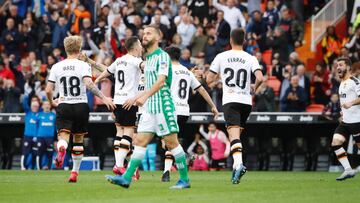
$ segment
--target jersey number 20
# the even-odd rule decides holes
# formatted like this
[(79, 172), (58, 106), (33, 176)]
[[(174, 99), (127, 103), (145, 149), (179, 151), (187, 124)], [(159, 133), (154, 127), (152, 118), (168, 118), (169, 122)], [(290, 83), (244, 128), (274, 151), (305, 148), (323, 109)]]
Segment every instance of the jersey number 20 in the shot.
[[(224, 70), (224, 74), (228, 74), (229, 72), (229, 76), (225, 79), (225, 84), (229, 87), (233, 87), (237, 86), (244, 90), (245, 86), (246, 88), (247, 72), (245, 69), (240, 69), (236, 72), (236, 76), (234, 70), (230, 68), (225, 68)], [(233, 80), (235, 76), (235, 84)]]

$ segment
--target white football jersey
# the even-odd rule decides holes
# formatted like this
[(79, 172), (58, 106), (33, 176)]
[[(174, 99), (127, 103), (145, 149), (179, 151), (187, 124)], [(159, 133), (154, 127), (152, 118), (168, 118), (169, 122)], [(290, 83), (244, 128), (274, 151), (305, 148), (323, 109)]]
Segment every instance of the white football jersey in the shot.
[(219, 74), (222, 80), (223, 86), (223, 96), (222, 101), (223, 105), (232, 102), (245, 104), (252, 105), (252, 98), (250, 84), (251, 86), (251, 73), (261, 69), (257, 59), (253, 56), (249, 54), (244, 51), (236, 50), (230, 50), (221, 53), (216, 56), (212, 63), (210, 67), (210, 71), (214, 73)]
[[(348, 79), (344, 81), (342, 81), (339, 88), (339, 92), (340, 102), (341, 106), (345, 103), (353, 101), (360, 97), (360, 80), (352, 76)], [(343, 122), (346, 123), (359, 123), (360, 121), (360, 105), (355, 105), (348, 109), (342, 108), (343, 118)]]
[[(145, 79), (144, 74), (141, 74), (141, 76), (139, 82), (138, 89), (138, 93), (136, 94), (138, 94), (142, 93), (145, 89)], [(142, 114), (145, 110), (145, 105), (141, 106), (139, 106), (138, 109), (138, 114)]]
[(173, 65), (172, 68), (172, 79), (171, 88), (172, 96), (175, 106), (176, 114), (178, 115), (189, 116), (190, 109), (188, 103), (190, 88), (194, 90), (195, 90), (201, 86), (200, 82), (199, 82), (191, 71), (190, 71), (185, 67), (181, 65)]
[(50, 72), (49, 76), (48, 81), (54, 83), (59, 92), (59, 103), (77, 104), (78, 103), (88, 103), (86, 92), (86, 87), (83, 81), (83, 77), (92, 77), (91, 68), (88, 64), (84, 62), (77, 59), (66, 59), (53, 65)]
[(142, 62), (141, 58), (138, 58), (129, 54), (128, 54), (116, 59), (107, 69), (109, 73), (114, 74), (115, 79), (115, 83), (114, 104), (122, 105), (126, 100), (136, 96), (137, 95), (140, 77), (141, 76), (140, 63)]

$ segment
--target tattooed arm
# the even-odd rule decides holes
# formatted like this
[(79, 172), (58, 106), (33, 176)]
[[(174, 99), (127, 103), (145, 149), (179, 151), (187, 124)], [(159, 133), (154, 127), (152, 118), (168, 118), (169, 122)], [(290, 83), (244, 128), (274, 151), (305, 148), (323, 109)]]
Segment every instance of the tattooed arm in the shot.
[(93, 82), (91, 78), (89, 77), (85, 77), (84, 76), (83, 81), (88, 90), (92, 92), (95, 96), (99, 97), (107, 107), (109, 110), (113, 111), (116, 107), (111, 98), (105, 97), (103, 94)]

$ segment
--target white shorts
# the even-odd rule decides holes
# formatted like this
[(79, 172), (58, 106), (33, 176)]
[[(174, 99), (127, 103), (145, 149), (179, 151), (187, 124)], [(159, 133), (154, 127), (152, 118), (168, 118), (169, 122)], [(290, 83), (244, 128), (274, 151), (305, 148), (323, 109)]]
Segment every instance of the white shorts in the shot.
[(177, 122), (177, 118), (175, 114), (176, 113), (168, 114), (170, 115), (166, 115), (163, 113), (153, 114), (147, 113), (149, 112), (144, 111), (140, 118), (137, 130), (138, 133), (151, 133), (161, 137), (164, 136), (179, 132), (179, 128)]

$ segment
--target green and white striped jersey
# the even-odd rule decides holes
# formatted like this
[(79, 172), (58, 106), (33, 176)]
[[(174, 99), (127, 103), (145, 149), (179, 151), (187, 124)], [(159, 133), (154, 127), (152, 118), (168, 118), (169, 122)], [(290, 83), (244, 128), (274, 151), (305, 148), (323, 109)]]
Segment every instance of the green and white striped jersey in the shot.
[(153, 52), (146, 56), (146, 62), (144, 71), (145, 79), (145, 89), (148, 90), (152, 87), (157, 80), (159, 75), (163, 75), (167, 76), (164, 86), (160, 90), (147, 99), (145, 106), (146, 112), (153, 114), (162, 113), (168, 116), (172, 116), (174, 114), (175, 110), (174, 104), (172, 98), (170, 88), (172, 80), (172, 67), (171, 60), (168, 54), (160, 48), (158, 48)]

